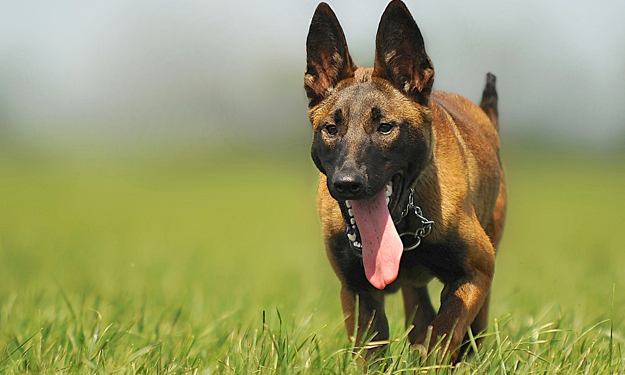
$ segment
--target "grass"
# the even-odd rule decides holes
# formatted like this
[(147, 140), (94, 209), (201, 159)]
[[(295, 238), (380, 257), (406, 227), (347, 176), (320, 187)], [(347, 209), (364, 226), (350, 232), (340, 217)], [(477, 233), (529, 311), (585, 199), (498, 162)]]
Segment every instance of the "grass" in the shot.
[[(2, 374), (42, 373), (47, 374), (223, 374), (362, 373), (364, 363), (344, 332), (338, 295), (339, 284), (326, 261), (315, 206), (316, 175), (312, 163), (303, 155), (225, 153), (219, 157), (201, 158), (171, 152), (159, 155), (111, 159), (60, 156), (27, 158), (4, 155), (0, 158), (0, 368)], [(509, 187), (509, 215), (497, 267), (491, 306), (491, 328), (477, 354), (463, 362), (453, 374), (625, 374), (624, 350), (625, 254), (625, 161), (523, 147), (504, 153)], [(391, 296), (387, 302), (392, 340), (381, 357), (368, 363), (369, 373), (452, 373), (438, 350), (423, 356), (408, 347), (399, 296)], [(436, 294), (441, 286), (436, 284), (430, 288)]]

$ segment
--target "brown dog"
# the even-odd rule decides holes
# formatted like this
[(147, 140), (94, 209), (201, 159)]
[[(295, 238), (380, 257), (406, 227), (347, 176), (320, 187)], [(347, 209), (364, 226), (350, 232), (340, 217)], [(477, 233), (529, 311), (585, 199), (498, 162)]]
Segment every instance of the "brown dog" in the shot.
[[(434, 71), (418, 27), (405, 5), (400, 0), (393, 0), (386, 9), (378, 27), (374, 68), (358, 68), (351, 59), (342, 29), (334, 13), (326, 3), (319, 4), (312, 20), (307, 40), (307, 68), (304, 81), (309, 103), (309, 116), (314, 132), (311, 155), (321, 173), (318, 194), (318, 202), (327, 253), (333, 268), (342, 283), (341, 298), (348, 333), (361, 341), (366, 330), (375, 334), (374, 340), (388, 340), (389, 331), (384, 309), (384, 294), (402, 289), (407, 326), (414, 325), (409, 337), (413, 343), (424, 344), (428, 326), (432, 327), (432, 343), (445, 334), (451, 349), (459, 349), (470, 324), (474, 335), (486, 329), (490, 287), (494, 272), (495, 254), (503, 230), (506, 201), (503, 171), (499, 158), (497, 98), (494, 76), (489, 73), (480, 108), (459, 95), (432, 91)], [(427, 291), (427, 284), (434, 277), (444, 282), (439, 312), (435, 313)]]

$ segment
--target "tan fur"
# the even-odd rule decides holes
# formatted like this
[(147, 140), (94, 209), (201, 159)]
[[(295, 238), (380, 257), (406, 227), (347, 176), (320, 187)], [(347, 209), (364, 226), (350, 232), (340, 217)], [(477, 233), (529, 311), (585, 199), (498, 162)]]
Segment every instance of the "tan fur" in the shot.
[[(502, 170), (498, 160), (499, 138), (490, 121), (482, 110), (461, 96), (435, 91), (432, 95), (432, 140), (435, 144), (433, 160), (415, 186), (419, 202), (423, 202), (423, 210), (435, 214), (431, 217), (436, 223), (428, 240), (433, 241), (453, 231), (458, 231), (463, 238), (468, 238), (474, 245), (468, 255), (467, 264), (476, 273), (452, 294), (443, 294), (441, 309), (438, 316), (432, 321), (432, 311), (430, 301), (420, 299), (413, 290), (420, 290), (432, 277), (425, 269), (415, 273), (413, 280), (405, 287), (403, 292), (406, 303), (406, 317), (410, 316), (416, 307), (420, 305), (414, 322), (414, 331), (421, 334), (421, 338), (414, 337), (414, 342), (423, 342), (426, 325), (433, 325), (434, 338), (454, 331), (450, 347), (455, 348), (459, 346), (468, 326), (474, 321), (481, 308), (487, 309), (487, 301), (493, 276), (496, 247), (501, 236), (505, 214), (505, 186)], [(345, 225), (337, 202), (329, 194), (325, 175), (320, 174), (318, 204), (324, 236), (328, 241), (333, 235), (345, 233)], [(356, 297), (343, 288), (341, 298), (347, 320), (346, 325), (351, 336), (354, 331), (353, 315)], [(397, 105), (397, 113), (403, 116), (415, 110)], [(337, 275), (342, 278), (336, 267), (332, 254), (328, 252), (328, 257)], [(486, 328), (486, 320), (477, 323), (478, 332)], [(437, 207), (430, 207), (431, 202), (439, 202)], [(484, 200), (488, 196), (499, 197), (496, 199)], [(370, 317), (365, 314), (363, 324)], [(319, 110), (317, 116), (323, 117)]]

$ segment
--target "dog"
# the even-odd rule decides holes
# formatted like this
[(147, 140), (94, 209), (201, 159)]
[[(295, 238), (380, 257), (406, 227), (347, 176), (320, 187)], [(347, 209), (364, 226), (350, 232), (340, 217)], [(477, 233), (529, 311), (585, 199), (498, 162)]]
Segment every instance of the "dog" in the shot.
[[(306, 43), (307, 59), (304, 86), (308, 99), (308, 112), (313, 131), (311, 157), (320, 172), (318, 204), (327, 256), (342, 285), (340, 296), (348, 334), (360, 343), (371, 338), (376, 341), (389, 340), (389, 329), (384, 307), (384, 294), (402, 290), (410, 341), (417, 346), (442, 342), (453, 358), (459, 358), (468, 346), (468, 326), (475, 336), (486, 329), (490, 291), (497, 249), (503, 230), (506, 207), (504, 174), (499, 154), (497, 95), (494, 76), (488, 73), (481, 106), (474, 105), (462, 96), (433, 90), (434, 70), (418, 26), (403, 1), (392, 0), (384, 11), (377, 32), (374, 68), (357, 67), (350, 56), (343, 31), (335, 14), (326, 3), (319, 3), (312, 19)], [(426, 286), (434, 277), (444, 284), (439, 312), (435, 313)]]

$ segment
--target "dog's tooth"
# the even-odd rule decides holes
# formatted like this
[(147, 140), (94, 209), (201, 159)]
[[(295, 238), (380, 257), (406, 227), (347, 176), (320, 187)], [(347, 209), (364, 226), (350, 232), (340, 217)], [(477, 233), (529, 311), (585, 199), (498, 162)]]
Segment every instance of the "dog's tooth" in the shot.
[(353, 217), (354, 213), (353, 215), (353, 211), (350, 207), (350, 209), (348, 209), (348, 213), (350, 217)]
[(386, 199), (386, 204), (388, 205), (390, 202), (390, 197), (387, 196)]
[(350, 200), (346, 200), (345, 203), (345, 204), (348, 209), (352, 207), (351, 201)]
[(387, 196), (391, 196), (393, 192), (392, 183), (393, 182), (389, 182), (386, 186), (386, 194)]
[(353, 242), (353, 245), (356, 247), (360, 248), (361, 246), (362, 245), (358, 242)]
[(347, 236), (350, 241), (354, 242), (356, 239), (356, 234), (353, 234), (347, 233)]
[(350, 223), (353, 225), (356, 223), (355, 218), (351, 217), (353, 218), (350, 218)]

